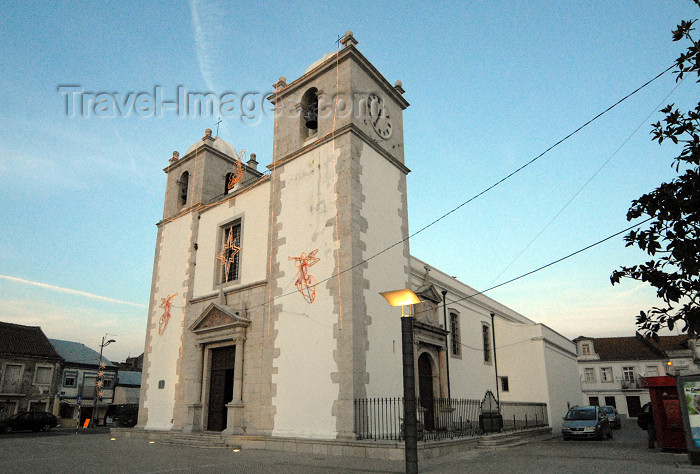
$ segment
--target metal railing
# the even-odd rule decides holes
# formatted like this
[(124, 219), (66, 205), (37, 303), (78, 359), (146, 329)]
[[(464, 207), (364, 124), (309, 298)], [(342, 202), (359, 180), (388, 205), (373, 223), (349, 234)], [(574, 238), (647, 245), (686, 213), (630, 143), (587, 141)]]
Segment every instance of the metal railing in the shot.
[[(442, 399), (435, 399), (431, 405), (417, 399), (418, 440), (430, 440), (459, 438), (483, 434), (481, 400), (473, 399)], [(363, 398), (354, 400), (355, 433), (358, 439), (373, 440), (403, 440), (403, 397), (391, 398)], [(548, 426), (547, 407), (546, 403), (510, 402), (501, 402), (502, 431)]]
[(547, 403), (510, 402), (504, 402), (500, 403), (501, 414), (503, 418), (503, 430), (505, 431), (546, 426), (548, 426)]

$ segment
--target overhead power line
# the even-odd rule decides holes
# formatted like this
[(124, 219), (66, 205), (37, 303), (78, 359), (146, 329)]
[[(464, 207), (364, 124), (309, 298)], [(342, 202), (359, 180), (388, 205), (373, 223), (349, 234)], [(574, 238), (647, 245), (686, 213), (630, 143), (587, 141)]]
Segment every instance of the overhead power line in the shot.
[[(552, 145), (535, 157), (496, 182), (440, 216), (421, 228), (402, 239), (359, 262), (345, 269), (339, 271), (324, 279), (317, 282), (316, 286), (326, 282), (358, 267), (381, 255), (397, 246), (402, 244), (421, 233), (486, 193), (495, 188), (510, 178), (535, 162), (547, 153), (564, 142), (602, 116), (649, 85), (674, 68), (676, 64), (673, 64), (657, 75), (614, 103), (598, 114)], [(271, 303), (277, 299), (297, 293), (296, 291), (292, 291), (271, 298), (260, 306)]]

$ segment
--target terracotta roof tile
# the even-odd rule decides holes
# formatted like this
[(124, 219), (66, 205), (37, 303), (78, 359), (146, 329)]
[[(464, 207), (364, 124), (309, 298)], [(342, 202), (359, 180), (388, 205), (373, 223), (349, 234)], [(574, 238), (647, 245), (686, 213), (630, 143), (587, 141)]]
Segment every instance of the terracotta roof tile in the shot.
[(638, 335), (633, 337), (590, 338), (582, 336), (577, 337), (574, 342), (584, 339), (593, 341), (593, 346), (594, 352), (600, 356), (600, 360), (633, 360), (666, 359), (665, 351), (681, 350), (687, 348), (686, 343), (688, 339), (688, 335), (670, 336), (660, 336), (658, 343), (652, 339), (644, 340), (642, 336)]
[(25, 356), (46, 358), (60, 360), (61, 358), (49, 341), (43, 332), (40, 327), (28, 326), (4, 322), (0, 322), (0, 354), (8, 356)]

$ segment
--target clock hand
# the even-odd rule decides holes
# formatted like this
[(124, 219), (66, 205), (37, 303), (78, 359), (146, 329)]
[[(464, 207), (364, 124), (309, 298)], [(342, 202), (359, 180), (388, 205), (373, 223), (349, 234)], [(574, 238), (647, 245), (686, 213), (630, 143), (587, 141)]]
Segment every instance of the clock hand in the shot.
[(382, 108), (379, 108), (379, 112), (376, 119), (373, 123), (373, 126), (377, 126), (376, 125), (380, 118), (382, 114)]

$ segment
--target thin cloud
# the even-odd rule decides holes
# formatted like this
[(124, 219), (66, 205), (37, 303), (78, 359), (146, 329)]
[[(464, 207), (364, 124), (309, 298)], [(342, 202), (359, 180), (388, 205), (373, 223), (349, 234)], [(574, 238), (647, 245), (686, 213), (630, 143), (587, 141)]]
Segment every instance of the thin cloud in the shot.
[(59, 292), (77, 295), (98, 300), (127, 305), (142, 308), (147, 308), (147, 305), (139, 304), (135, 303), (102, 296), (78, 290), (51, 285), (39, 282), (31, 281), (15, 277), (0, 274), (0, 278), (10, 281), (31, 285)]
[(194, 31), (195, 50), (200, 71), (210, 91), (215, 91), (214, 82), (213, 78), (216, 59), (211, 53), (215, 48), (218, 28), (213, 25), (209, 25), (205, 28), (202, 22), (202, 18), (215, 18), (220, 15), (222, 9), (212, 2), (205, 3), (198, 0), (191, 0), (190, 4), (192, 23)]

